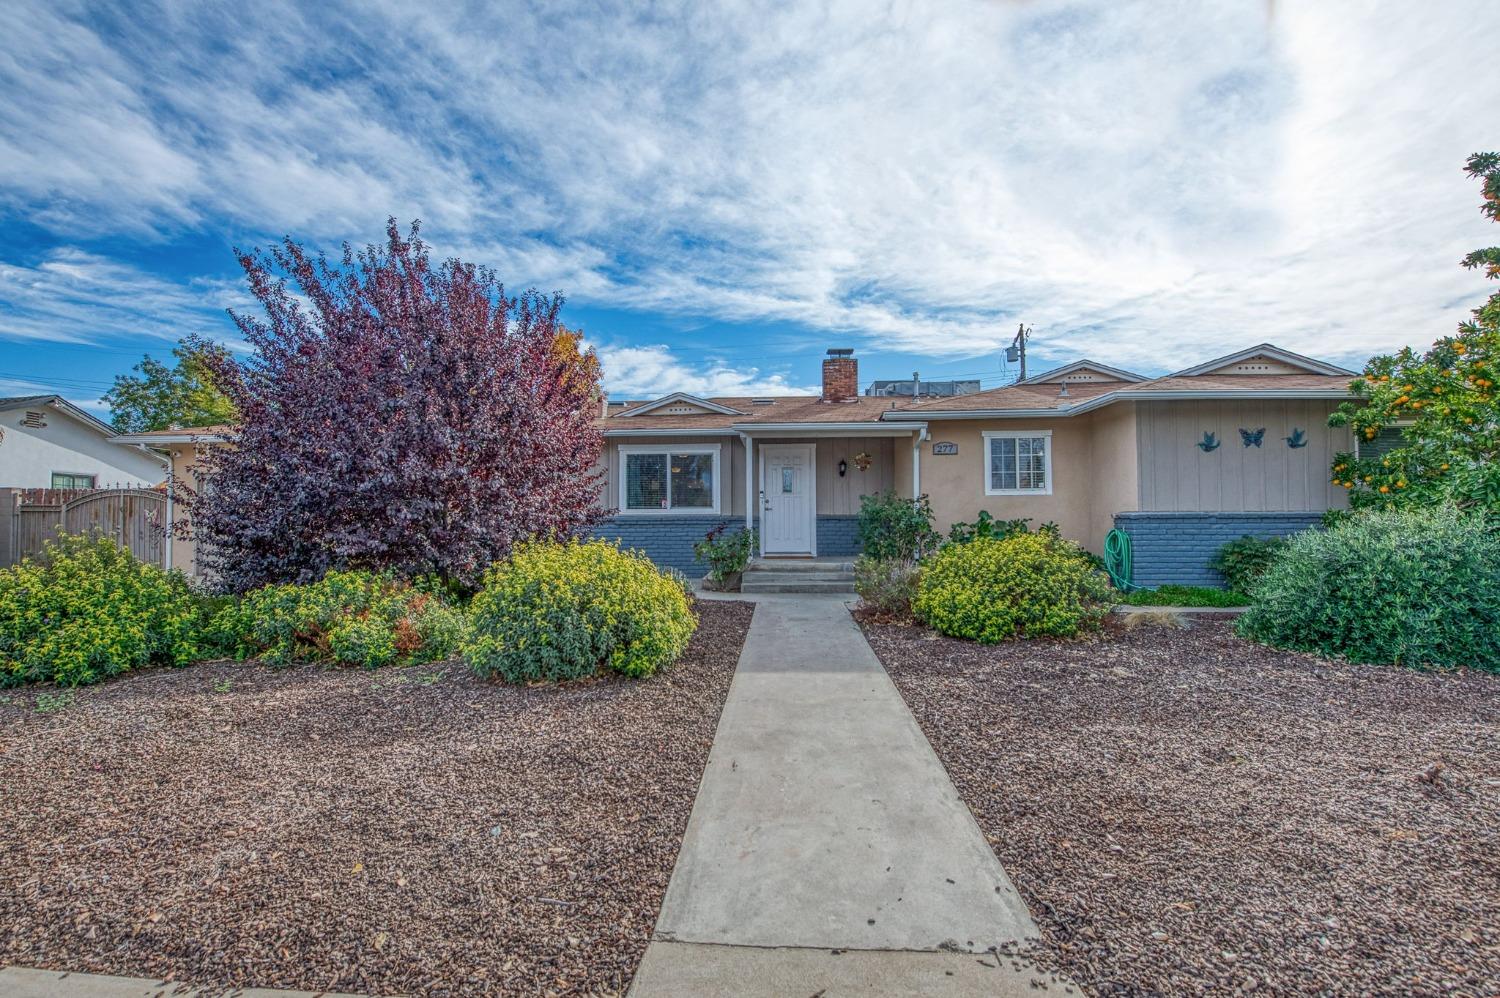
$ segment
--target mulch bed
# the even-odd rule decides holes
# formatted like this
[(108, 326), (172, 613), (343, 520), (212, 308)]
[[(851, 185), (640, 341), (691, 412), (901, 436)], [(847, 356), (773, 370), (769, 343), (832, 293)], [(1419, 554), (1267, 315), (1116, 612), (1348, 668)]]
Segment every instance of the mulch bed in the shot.
[(619, 994), (628, 987), (658, 914), (753, 608), (748, 602), (699, 602), (700, 628), (682, 660), (650, 680), (601, 679), (562, 686), (509, 687), (477, 679), (459, 664), (365, 671), (218, 663), (138, 674), (54, 700), (57, 690), (0, 690), (0, 963), (161, 978), (219, 987), (274, 987), (390, 994)]
[(1187, 631), (1110, 622), (1102, 635), (1075, 641), (1015, 642), (989, 648), (911, 627), (865, 620), (866, 633), (1043, 929), (1039, 960), (1097, 994), (1211, 993), (1495, 995), (1500, 989), (1500, 675), (1362, 667), (1272, 650), (1238, 639), (1224, 619), (1199, 620)]

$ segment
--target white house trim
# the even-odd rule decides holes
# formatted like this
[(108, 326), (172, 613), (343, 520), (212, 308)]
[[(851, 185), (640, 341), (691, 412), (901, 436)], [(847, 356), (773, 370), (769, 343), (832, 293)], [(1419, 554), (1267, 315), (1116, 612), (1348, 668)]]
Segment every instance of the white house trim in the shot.
[(682, 392), (676, 392), (658, 399), (617, 413), (614, 418), (623, 418), (641, 415), (672, 404), (688, 404), (700, 407), (710, 412), (725, 415), (744, 415), (742, 411), (699, 397)]
[[(619, 457), (617, 492), (618, 496), (618, 514), (624, 516), (697, 516), (712, 517), (720, 515), (723, 474), (723, 463), (720, 443), (674, 445), (669, 444), (617, 445)], [(666, 493), (670, 504), (671, 486), (670, 456), (674, 454), (706, 454), (713, 454), (713, 503), (711, 508), (684, 507), (676, 508), (631, 509), (627, 507), (628, 487), (627, 456), (633, 454), (665, 454), (668, 458)]]
[(926, 429), (926, 422), (902, 422), (871, 421), (867, 422), (829, 423), (806, 422), (802, 423), (748, 423), (735, 425), (735, 431), (746, 434), (782, 437), (857, 436), (902, 436), (909, 433), (920, 432)]
[(1017, 382), (1017, 384), (1035, 384), (1046, 383), (1048, 379), (1061, 377), (1079, 370), (1091, 370), (1109, 375), (1118, 380), (1128, 382), (1142, 382), (1148, 379), (1133, 372), (1092, 361), (1086, 358), (1030, 377)]
[[(1053, 494), (1054, 458), (1051, 429), (1028, 429), (1024, 430), (1007, 430), (983, 431), (983, 479), (986, 495), (1015, 497), (1030, 496), (1049, 496)], [(1044, 464), (1045, 489), (997, 489), (992, 486), (991, 463), (991, 442), (995, 439), (1028, 439), (1045, 437)], [(1019, 484), (1019, 463), (1016, 477)]]
[(1308, 373), (1337, 376), (1344, 375), (1355, 377), (1355, 372), (1282, 349), (1268, 343), (1263, 343), (1238, 352), (1220, 357), (1174, 373), (1171, 377), (1202, 375), (1257, 356), (1264, 356), (1288, 365), (1300, 368)]

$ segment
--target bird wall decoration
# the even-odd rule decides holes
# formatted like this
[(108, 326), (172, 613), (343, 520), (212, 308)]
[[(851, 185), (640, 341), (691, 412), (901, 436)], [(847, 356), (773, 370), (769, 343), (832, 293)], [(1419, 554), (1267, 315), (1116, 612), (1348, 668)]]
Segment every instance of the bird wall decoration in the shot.
[(1203, 439), (1195, 445), (1205, 453), (1211, 452), (1219, 448), (1221, 444), (1214, 433), (1205, 431), (1203, 435)]
[(1294, 427), (1291, 435), (1283, 438), (1291, 449), (1296, 449), (1307, 447), (1308, 441), (1305, 432), (1300, 428)]

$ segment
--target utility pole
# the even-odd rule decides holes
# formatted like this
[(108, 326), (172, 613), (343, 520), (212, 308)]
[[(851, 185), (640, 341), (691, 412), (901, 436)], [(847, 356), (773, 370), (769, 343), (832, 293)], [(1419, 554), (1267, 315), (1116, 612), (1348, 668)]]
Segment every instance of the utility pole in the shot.
[(1026, 345), (1032, 330), (1021, 323), (1011, 345), (1006, 350), (1006, 361), (1012, 363), (1019, 361), (1020, 370), (1019, 381), (1024, 381), (1027, 376), (1026, 353)]

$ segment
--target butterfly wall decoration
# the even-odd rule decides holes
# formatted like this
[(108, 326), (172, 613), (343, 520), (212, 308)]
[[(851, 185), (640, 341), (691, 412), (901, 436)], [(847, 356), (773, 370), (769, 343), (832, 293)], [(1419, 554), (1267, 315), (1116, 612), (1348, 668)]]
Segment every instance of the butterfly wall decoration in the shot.
[(1291, 449), (1296, 449), (1306, 447), (1308, 443), (1308, 439), (1303, 429), (1294, 427), (1291, 435), (1283, 438)]
[(1263, 427), (1253, 431), (1241, 428), (1239, 430), (1244, 447), (1248, 448), (1253, 446), (1258, 448), (1262, 446), (1264, 435), (1267, 430)]
[(1205, 431), (1203, 435), (1203, 439), (1195, 445), (1206, 453), (1211, 452), (1219, 448), (1221, 444), (1214, 433)]

